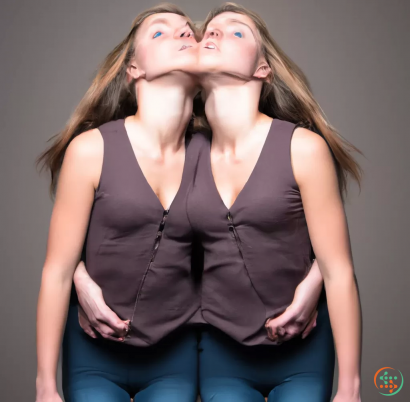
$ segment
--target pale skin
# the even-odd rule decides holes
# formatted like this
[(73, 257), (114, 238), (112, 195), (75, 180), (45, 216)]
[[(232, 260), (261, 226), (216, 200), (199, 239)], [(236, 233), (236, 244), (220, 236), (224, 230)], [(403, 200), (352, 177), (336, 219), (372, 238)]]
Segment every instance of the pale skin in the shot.
[[(126, 128), (136, 156), (145, 176), (164, 207), (170, 205), (180, 185), (185, 157), (184, 134), (191, 115), (193, 98), (197, 90), (196, 83), (188, 73), (195, 60), (189, 49), (178, 52), (182, 44), (189, 44), (194, 49), (196, 43), (184, 17), (174, 14), (157, 14), (147, 18), (139, 28), (137, 38), (137, 54), (128, 69), (129, 79), (136, 79), (136, 89), (139, 108), (137, 114), (126, 119)], [(63, 162), (50, 224), (46, 258), (43, 269), (37, 316), (37, 350), (38, 360), (36, 386), (36, 402), (62, 402), (56, 387), (56, 371), (60, 347), (67, 314), (71, 286), (75, 269), (78, 264), (86, 233), (95, 192), (100, 179), (103, 157), (103, 141), (99, 130), (95, 129), (81, 134), (72, 141), (68, 147)], [(161, 41), (153, 35), (161, 30)], [(151, 63), (159, 67), (151, 67)]]
[[(259, 156), (271, 123), (271, 118), (259, 112), (258, 105), (263, 80), (268, 79), (271, 71), (265, 59), (258, 53), (258, 32), (252, 20), (245, 15), (234, 13), (223, 13), (214, 18), (210, 23), (199, 48), (200, 62), (205, 68), (201, 83), (206, 102), (206, 114), (213, 133), (211, 156), (212, 171), (218, 190), (227, 208), (232, 204), (248, 179)], [(360, 402), (361, 313), (353, 265), (346, 217), (339, 189), (334, 161), (326, 143), (320, 136), (304, 128), (296, 128), (291, 143), (291, 160), (295, 179), (299, 187), (312, 243), (326, 290), (328, 307), (338, 360), (339, 373), (338, 390), (333, 402)]]

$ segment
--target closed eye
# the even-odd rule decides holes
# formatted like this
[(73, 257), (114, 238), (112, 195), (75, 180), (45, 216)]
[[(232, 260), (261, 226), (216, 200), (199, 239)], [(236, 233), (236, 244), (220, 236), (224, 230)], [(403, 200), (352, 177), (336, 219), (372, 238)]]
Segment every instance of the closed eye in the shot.
[(155, 33), (153, 37), (154, 38), (156, 38), (162, 35), (162, 32), (159, 32), (159, 31)]
[(236, 37), (242, 38), (242, 33), (240, 32), (236, 32), (235, 31), (234, 36), (238, 36)]

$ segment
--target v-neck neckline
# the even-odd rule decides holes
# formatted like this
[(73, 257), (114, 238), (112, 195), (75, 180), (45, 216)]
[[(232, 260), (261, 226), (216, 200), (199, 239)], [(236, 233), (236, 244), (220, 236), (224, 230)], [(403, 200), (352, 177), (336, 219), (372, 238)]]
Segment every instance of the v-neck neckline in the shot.
[(138, 170), (151, 193), (160, 207), (163, 213), (165, 212), (169, 212), (182, 187), (183, 182), (184, 182), (187, 158), (187, 145), (186, 137), (184, 144), (185, 148), (184, 163), (181, 179), (178, 189), (173, 198), (168, 208), (165, 208), (162, 203), (155, 191), (153, 189), (146, 177), (139, 163), (130, 139), (127, 129), (125, 125), (125, 119), (122, 119), (122, 125), (123, 133), (125, 136), (130, 150), (132, 154)]
[(224, 208), (227, 212), (231, 212), (236, 205), (249, 184), (249, 183), (254, 175), (255, 171), (261, 160), (266, 150), (268, 141), (271, 136), (271, 132), (273, 131), (273, 127), (274, 123), (277, 119), (272, 119), (268, 132), (256, 162), (248, 178), (242, 188), (233, 202), (230, 207), (226, 205), (220, 193), (216, 184), (215, 178), (213, 174), (211, 158), (211, 153), (212, 139), (209, 144), (208, 165), (211, 180), (218, 197)]

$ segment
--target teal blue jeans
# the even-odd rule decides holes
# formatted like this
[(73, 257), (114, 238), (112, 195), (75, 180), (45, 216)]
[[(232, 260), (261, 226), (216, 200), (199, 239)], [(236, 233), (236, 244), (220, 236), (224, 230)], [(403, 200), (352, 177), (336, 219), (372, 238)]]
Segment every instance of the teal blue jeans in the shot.
[(145, 348), (139, 348), (103, 339), (93, 339), (83, 332), (78, 322), (77, 305), (70, 305), (63, 344), (63, 391), (66, 402), (130, 402), (130, 397), (134, 397), (134, 402), (195, 402), (197, 397), (198, 345), (198, 339), (196, 330), (187, 327), (166, 338), (156, 345)]
[(329, 402), (331, 397), (335, 359), (334, 345), (325, 295), (323, 291), (318, 306), (318, 312), (317, 325), (305, 339), (298, 337), (280, 345), (245, 346), (238, 343), (216, 329), (204, 328), (199, 345), (199, 382), (202, 402), (264, 402), (267, 396), (269, 402)]

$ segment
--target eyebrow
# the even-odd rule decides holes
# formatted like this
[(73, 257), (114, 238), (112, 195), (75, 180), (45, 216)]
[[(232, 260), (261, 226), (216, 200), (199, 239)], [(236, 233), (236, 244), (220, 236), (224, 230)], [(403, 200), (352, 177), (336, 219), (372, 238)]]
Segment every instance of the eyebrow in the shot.
[[(162, 23), (168, 26), (170, 26), (170, 24), (167, 19), (163, 18), (155, 18), (150, 24), (150, 26), (152, 26), (156, 24)], [(189, 26), (189, 23), (188, 20), (184, 26)]]
[(168, 21), (166, 20), (168, 19), (162, 18), (157, 18), (153, 20), (150, 24), (150, 26), (157, 24), (162, 23), (169, 26), (170, 25)]

